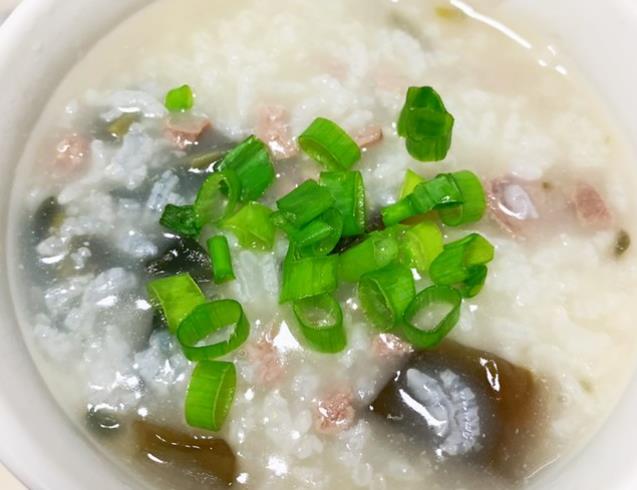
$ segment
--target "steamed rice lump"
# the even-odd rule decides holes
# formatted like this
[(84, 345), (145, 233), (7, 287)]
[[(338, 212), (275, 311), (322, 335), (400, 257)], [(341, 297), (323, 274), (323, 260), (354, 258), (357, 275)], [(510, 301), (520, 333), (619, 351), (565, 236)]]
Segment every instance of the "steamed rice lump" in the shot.
[[(254, 1), (159, 0), (116, 27), (75, 66), (48, 104), (21, 163), (14, 198), (17, 303), (22, 312), (24, 333), (45, 379), (69, 416), (130, 472), (130, 480), (141, 487), (215, 488), (227, 485), (258, 489), (335, 488), (514, 488), (535, 481), (537, 470), (579, 448), (608, 416), (633, 368), (635, 346), (631, 294), (637, 282), (630, 239), (633, 232), (633, 162), (617, 131), (555, 43), (534, 35), (494, 2), (381, 1)], [(475, 296), (467, 289), (457, 312), (457, 321), (440, 346), (426, 348), (403, 333), (405, 302), (431, 285), (429, 266), (442, 251), (433, 229), (442, 230), (446, 244), (479, 235), (496, 249), (492, 262), (472, 264)], [(234, 226), (207, 225), (199, 231), (189, 212), (204, 181), (222, 170), (228, 154), (252, 134), (265, 146), (275, 174), (262, 193), (236, 202)], [(249, 335), (237, 348), (211, 360), (190, 360), (202, 346), (227, 342), (235, 335), (224, 326), (205, 339), (188, 339), (147, 292), (148, 283), (178, 276), (192, 278), (193, 304), (234, 300), (249, 323)], [(302, 214), (338, 206), (320, 191), (331, 183), (301, 137), (320, 116), (348, 134), (341, 162), (361, 151), (345, 172), (359, 172), (367, 201), (363, 231), (354, 212), (339, 228), (335, 215), (310, 218), (317, 234), (310, 236)], [(399, 238), (387, 235), (387, 207), (400, 201), (407, 170), (422, 190), (433, 182), (453, 184), (462, 170), (477, 176), (485, 197), (484, 218), (456, 226), (443, 225), (439, 206), (423, 221), (421, 212), (399, 225)], [(414, 135), (397, 134), (408, 87), (433, 87), (454, 121), (450, 149), (435, 163), (412, 155), (433, 150)], [(336, 228), (338, 241), (320, 263), (342, 277), (319, 302), (299, 299), (280, 305), (289, 243), (303, 239), (323, 249)], [(344, 267), (346, 256), (358, 258), (363, 243), (404, 248), (424, 234), (430, 237), (407, 278), (402, 264), (389, 263), (391, 274)], [(194, 366), (209, 367), (236, 389), (231, 404), (185, 419)], [(331, 337), (334, 354), (319, 353), (299, 328), (298, 309), (303, 320), (337, 325), (341, 311), (345, 343)], [(415, 312), (408, 319), (437, 325), (451, 311), (446, 301)], [(280, 201), (309, 179), (316, 199), (300, 206)], [(221, 283), (223, 239), (211, 260), (207, 237), (225, 236), (232, 268)], [(275, 211), (285, 217), (271, 239), (257, 216)], [(429, 128), (451, 136), (441, 111), (432, 109)], [(314, 289), (322, 277), (307, 276), (287, 293)], [(231, 200), (232, 175), (217, 195), (221, 207)], [(203, 327), (219, 323), (219, 311), (230, 316), (239, 311), (227, 302)], [(170, 103), (165, 94), (186, 84), (193, 89), (192, 101), (184, 90)], [(170, 204), (176, 212), (168, 228), (159, 224)], [(215, 432), (196, 427), (221, 422)], [(252, 177), (240, 186), (260, 186)]]

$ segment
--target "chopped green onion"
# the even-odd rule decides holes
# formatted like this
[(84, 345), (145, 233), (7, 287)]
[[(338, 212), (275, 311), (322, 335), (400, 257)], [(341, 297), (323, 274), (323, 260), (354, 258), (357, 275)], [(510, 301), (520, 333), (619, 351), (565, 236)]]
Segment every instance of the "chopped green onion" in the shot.
[(399, 199), (403, 199), (409, 195), (413, 192), (416, 186), (425, 181), (425, 179), (410, 169), (408, 169), (405, 175), (405, 178), (400, 192)]
[(168, 92), (165, 97), (165, 106), (170, 112), (188, 111), (194, 106), (194, 96), (192, 90), (189, 85), (184, 85), (173, 89)]
[(383, 222), (386, 226), (391, 226), (397, 224), (420, 213), (415, 209), (411, 196), (408, 196), (396, 202), (387, 206), (381, 210), (381, 214)]
[(299, 229), (292, 228), (289, 236), (299, 248), (310, 246), (330, 236), (334, 229), (329, 224), (322, 220), (317, 218), (306, 225), (303, 228)]
[(230, 215), (234, 210), (238, 202), (241, 188), (239, 180), (235, 172), (230, 170), (216, 172), (206, 178), (197, 195), (194, 205), (194, 209), (196, 213), (199, 226), (202, 227), (208, 224), (217, 222), (221, 219)]
[(208, 361), (201, 361), (194, 369), (188, 389), (185, 402), (185, 412), (186, 422), (193, 427), (214, 431), (219, 431), (223, 425), (231, 409), (236, 389), (236, 369), (234, 364), (228, 362)]
[(151, 303), (157, 308), (160, 308), (171, 332), (175, 333), (183, 319), (190, 314), (193, 309), (206, 301), (205, 297), (196, 283), (189, 274), (181, 274), (154, 280), (147, 283), (147, 289)]
[(407, 307), (411, 302), (416, 294), (413, 276), (410, 269), (400, 264), (391, 264), (382, 269), (364, 274), (361, 278), (358, 286), (359, 296), (362, 307), (368, 318), (379, 330), (389, 331), (399, 324)]
[(329, 191), (321, 186), (313, 180), (307, 180), (289, 193), (277, 201), (277, 207), (284, 217), (295, 227), (300, 227), (308, 223), (322, 214), (334, 205), (335, 201)]
[(462, 301), (462, 297), (456, 289), (446, 286), (432, 286), (417, 294), (406, 310), (404, 315), (403, 332), (406, 339), (417, 348), (422, 349), (433, 348), (439, 345), (446, 336), (458, 322), (460, 315), (460, 308)]
[(456, 206), (461, 205), (463, 201), (463, 197), (460, 190), (456, 184), (452, 174), (440, 174), (433, 179), (421, 183), (415, 186), (412, 193), (403, 198), (396, 203), (386, 207), (381, 212), (385, 225), (390, 226), (401, 222), (408, 218), (431, 211), (435, 209), (439, 210), (451, 206)]
[[(233, 300), (219, 300), (202, 304), (193, 309), (190, 313), (181, 323), (177, 332), (177, 337), (187, 358), (192, 361), (211, 360), (225, 355), (235, 350), (245, 342), (249, 335), (250, 329), (249, 323), (240, 304)], [(201, 346), (197, 345), (205, 340), (208, 336), (212, 336), (211, 344)]]
[(488, 267), (485, 265), (477, 265), (470, 268), (468, 276), (460, 286), (459, 289), (463, 297), (468, 298), (474, 297), (479, 294), (483, 287), (488, 273)]
[(409, 266), (414, 267), (422, 274), (427, 273), (434, 259), (443, 252), (444, 243), (443, 236), (441, 231), (437, 224), (430, 221), (423, 221), (406, 230), (402, 237), (401, 246), (406, 256), (406, 261)]
[(487, 271), (484, 265), (494, 259), (494, 248), (485, 238), (478, 234), (474, 233), (462, 239), (446, 245), (443, 252), (433, 261), (429, 270), (429, 275), (434, 283), (440, 285), (460, 285), (462, 293), (471, 297), (478, 293), (484, 283)]
[(283, 264), (283, 277), (280, 298), (280, 303), (304, 299), (335, 291), (337, 287), (337, 278), (338, 256), (332, 256), (310, 257), (300, 259), (296, 258), (292, 246)]
[(244, 202), (256, 200), (262, 196), (275, 179), (275, 173), (272, 161), (267, 145), (260, 140), (253, 136), (250, 136), (227, 154), (219, 166), (219, 170), (225, 170), (230, 169), (236, 172), (241, 188), (240, 201)]
[(196, 238), (201, 233), (201, 228), (193, 205), (179, 206), (168, 204), (165, 208), (160, 219), (160, 224), (166, 228), (182, 236)]
[(222, 235), (218, 235), (209, 239), (207, 243), (208, 248), (211, 259), (213, 274), (213, 279), (216, 284), (220, 284), (235, 279), (231, 256), (227, 238)]
[(242, 247), (266, 251), (271, 250), (274, 244), (275, 232), (274, 226), (270, 219), (272, 212), (269, 208), (261, 204), (254, 202), (249, 202), (233, 215), (227, 218), (220, 223), (221, 228), (231, 231), (237, 238)]
[(420, 213), (425, 213), (432, 210), (460, 204), (463, 202), (463, 197), (454, 180), (451, 174), (440, 174), (433, 179), (416, 186), (411, 196), (413, 207)]
[(299, 300), (293, 302), (293, 311), (300, 325), (300, 330), (310, 347), (319, 352), (326, 353), (336, 353), (341, 351), (345, 348), (347, 341), (346, 333), (343, 324), (343, 315), (339, 303), (328, 293), (317, 296)]
[(360, 278), (363, 274), (383, 268), (398, 258), (399, 254), (399, 244), (394, 232), (392, 229), (370, 234), (369, 237), (359, 244), (349, 249), (339, 257), (339, 278), (346, 282), (358, 282)]
[(361, 173), (357, 171), (349, 171), (347, 172), (323, 172), (320, 176), (320, 184), (326, 188), (331, 194), (335, 201), (334, 207), (339, 210), (343, 217), (343, 230), (342, 235), (346, 237), (360, 235), (365, 232), (366, 218), (365, 187)]
[(422, 161), (438, 161), (445, 158), (450, 147), (454, 121), (453, 116), (448, 113), (438, 93), (432, 87), (410, 87), (407, 92), (406, 101), (399, 117), (397, 130), (399, 135), (406, 139), (407, 150), (413, 158)]
[(447, 207), (439, 209), (439, 214), (442, 221), (449, 226), (457, 226), (478, 221), (483, 217), (486, 209), (486, 199), (483, 187), (479, 179), (473, 172), (467, 171), (461, 171), (451, 174), (451, 175), (462, 196), (462, 204), (457, 206)]
[(343, 129), (333, 122), (324, 118), (317, 118), (298, 138), (299, 145), (306, 154), (329, 170), (349, 170), (361, 157), (361, 152), (359, 146)]
[(298, 251), (301, 256), (317, 256), (329, 254), (336, 246), (341, 239), (343, 226), (343, 218), (340, 212), (336, 209), (332, 208), (323, 213), (320, 217), (313, 221), (297, 232), (293, 233), (292, 237), (296, 243)]

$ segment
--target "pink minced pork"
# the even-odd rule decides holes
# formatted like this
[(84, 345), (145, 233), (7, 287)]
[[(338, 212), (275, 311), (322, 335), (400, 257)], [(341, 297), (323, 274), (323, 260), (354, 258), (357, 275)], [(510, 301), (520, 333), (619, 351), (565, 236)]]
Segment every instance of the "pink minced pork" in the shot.
[(211, 121), (205, 117), (188, 114), (179, 114), (169, 116), (166, 122), (165, 136), (178, 148), (183, 150), (197, 143), (199, 139), (205, 130), (211, 127)]
[(331, 392), (328, 396), (317, 402), (314, 413), (314, 427), (317, 432), (323, 434), (332, 435), (337, 434), (348, 429), (353, 425), (356, 415), (356, 411), (353, 405), (353, 397), (350, 391), (342, 390)]
[(600, 229), (609, 227), (613, 222), (613, 217), (600, 193), (590, 184), (583, 182), (578, 182), (575, 187), (572, 197), (572, 201), (575, 208), (576, 215), (580, 223), (586, 227)]
[(72, 133), (64, 137), (56, 146), (56, 153), (55, 164), (56, 168), (65, 172), (69, 172), (76, 171), (84, 165), (90, 154), (90, 144), (89, 139), (82, 135), (76, 133)]
[(373, 340), (372, 345), (372, 351), (377, 358), (388, 360), (394, 360), (406, 356), (414, 351), (413, 347), (408, 343), (404, 341), (397, 336), (392, 334), (384, 334), (386, 333), (377, 335)]
[(273, 344), (271, 337), (266, 335), (255, 343), (249, 344), (246, 350), (249, 360), (255, 369), (256, 381), (261, 385), (272, 385), (279, 381), (283, 376), (284, 372), (284, 366), (278, 350)]
[(371, 125), (364, 128), (358, 132), (354, 136), (354, 141), (362, 148), (366, 148), (375, 144), (379, 142), (383, 139), (383, 132), (381, 126)]
[(258, 117), (256, 133), (257, 137), (264, 141), (270, 148), (275, 158), (280, 159), (288, 159), (298, 154), (298, 147), (295, 140), (292, 135), (289, 123), (289, 113), (284, 107), (276, 105), (265, 105), (258, 108)]

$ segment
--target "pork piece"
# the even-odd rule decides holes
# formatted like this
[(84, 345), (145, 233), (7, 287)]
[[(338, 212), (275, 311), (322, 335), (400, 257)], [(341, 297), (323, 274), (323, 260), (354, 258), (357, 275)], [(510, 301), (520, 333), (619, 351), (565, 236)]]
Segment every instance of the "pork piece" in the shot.
[(256, 376), (256, 382), (261, 385), (271, 386), (277, 382), (283, 377), (284, 371), (283, 363), (278, 350), (273, 344), (271, 335), (266, 335), (255, 343), (248, 345), (247, 350), (248, 359), (255, 368)]
[(84, 166), (90, 155), (90, 142), (85, 136), (75, 133), (73, 133), (66, 136), (57, 144), (56, 148), (55, 167), (65, 173), (70, 173), (76, 171)]
[(288, 159), (298, 154), (298, 146), (291, 133), (289, 122), (289, 115), (286, 109), (280, 106), (272, 105), (260, 107), (258, 111), (258, 119), (256, 133), (258, 138), (265, 142), (269, 147), (276, 159)]
[(376, 336), (372, 343), (372, 349), (375, 356), (381, 359), (388, 360), (395, 360), (406, 356), (414, 352), (411, 345), (393, 334), (384, 333)]
[(375, 126), (371, 125), (361, 130), (354, 135), (354, 141), (362, 148), (367, 148), (379, 142), (383, 139), (383, 132), (381, 126)]
[(236, 457), (231, 448), (223, 439), (213, 436), (195, 435), (160, 426), (146, 421), (137, 420), (132, 425), (135, 442), (141, 457), (148, 461), (156, 462), (155, 468), (157, 472), (162, 468), (172, 476), (173, 474), (194, 476), (199, 481), (203, 479), (212, 480), (213, 488), (215, 482), (230, 485), (235, 481), (237, 474), (237, 464)]
[(205, 117), (188, 114), (172, 114), (166, 120), (165, 135), (173, 145), (182, 150), (184, 150), (198, 143), (199, 139), (205, 131), (211, 127), (211, 122)]
[(344, 390), (339, 390), (331, 393), (317, 402), (314, 413), (314, 427), (317, 432), (328, 435), (334, 435), (349, 429), (353, 425), (356, 415), (356, 411), (353, 404), (353, 397), (350, 391)]
[(524, 468), (535, 437), (540, 398), (538, 384), (530, 372), (492, 354), (447, 341), (440, 347), (434, 350), (415, 352), (394, 375), (369, 407), (374, 416), (382, 418), (389, 426), (402, 433), (418, 448), (433, 451), (442, 462), (466, 462), (507, 478), (518, 478), (524, 475)]
[(578, 182), (575, 186), (572, 197), (572, 201), (575, 208), (576, 215), (581, 225), (588, 228), (603, 229), (610, 227), (613, 222), (613, 217), (600, 193), (594, 187), (587, 183), (583, 182)]

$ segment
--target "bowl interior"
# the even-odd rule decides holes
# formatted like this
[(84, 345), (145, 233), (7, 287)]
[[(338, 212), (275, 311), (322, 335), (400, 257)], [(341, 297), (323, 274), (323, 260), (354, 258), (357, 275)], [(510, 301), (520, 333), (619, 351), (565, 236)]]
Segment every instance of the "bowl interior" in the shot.
[[(6, 237), (8, 205), (15, 166), (22, 153), (31, 129), (39, 118), (41, 109), (73, 63), (107, 30), (151, 0), (64, 0), (25, 0), (0, 31), (0, 83), (0, 107), (4, 107), (4, 117), (0, 119), (0, 134), (4, 135), (0, 149), (0, 166), (6, 178), (0, 180), (0, 253), (4, 256), (0, 272), (0, 330), (3, 340), (0, 345), (3, 368), (0, 372), (0, 431), (7, 442), (0, 449), (0, 458), (31, 488), (97, 489), (131, 488), (134, 484), (104, 458), (66, 419), (43, 383), (20, 336), (10, 294), (6, 250)], [(637, 113), (632, 103), (633, 88), (637, 85), (637, 68), (626, 55), (629, 47), (637, 44), (637, 4), (628, 0), (611, 0), (583, 3), (579, 0), (501, 0), (502, 6), (516, 15), (530, 17), (575, 60), (580, 68), (596, 87), (634, 146), (637, 141)], [(637, 454), (633, 449), (629, 430), (637, 404), (637, 380), (635, 380), (603, 429), (577, 457), (548, 471), (537, 483), (537, 488), (593, 490), (604, 488), (627, 490), (637, 488)]]

